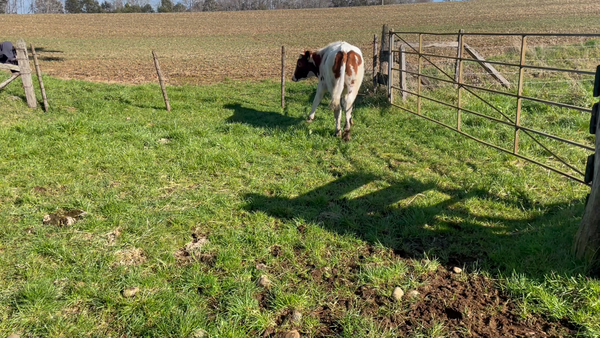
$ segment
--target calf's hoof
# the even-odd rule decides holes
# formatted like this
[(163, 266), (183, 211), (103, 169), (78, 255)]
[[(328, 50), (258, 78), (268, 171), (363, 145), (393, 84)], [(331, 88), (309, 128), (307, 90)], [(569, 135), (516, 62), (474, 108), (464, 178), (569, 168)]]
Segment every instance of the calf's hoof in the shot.
[(307, 118), (306, 123), (312, 123), (314, 120), (314, 118), (309, 118), (311, 117)]
[(334, 136), (337, 137), (341, 137), (342, 135), (342, 134), (341, 130), (337, 130), (334, 132)]
[(351, 137), (350, 132), (350, 130), (344, 130), (342, 137), (345, 142), (346, 142), (350, 141)]

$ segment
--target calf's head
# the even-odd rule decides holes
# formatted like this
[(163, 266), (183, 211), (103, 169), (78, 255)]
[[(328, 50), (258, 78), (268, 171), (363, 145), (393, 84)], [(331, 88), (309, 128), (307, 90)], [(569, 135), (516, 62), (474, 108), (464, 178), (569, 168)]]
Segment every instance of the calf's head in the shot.
[(292, 81), (296, 82), (315, 76), (319, 75), (319, 58), (318, 54), (307, 51), (305, 53), (300, 55), (300, 57), (297, 62)]

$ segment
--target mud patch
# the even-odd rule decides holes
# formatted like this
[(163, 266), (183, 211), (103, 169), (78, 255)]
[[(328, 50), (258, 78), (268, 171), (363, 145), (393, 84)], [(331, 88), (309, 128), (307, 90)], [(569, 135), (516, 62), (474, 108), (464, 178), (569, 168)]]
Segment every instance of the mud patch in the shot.
[(66, 226), (70, 226), (74, 224), (78, 220), (82, 219), (87, 213), (80, 209), (73, 209), (68, 211), (60, 210), (58, 212), (45, 215), (43, 218), (42, 223), (45, 225)]
[(210, 263), (214, 260), (214, 255), (207, 254), (202, 252), (202, 248), (210, 242), (207, 237), (193, 233), (192, 236), (192, 241), (185, 244), (184, 247), (175, 252), (174, 256), (180, 265), (184, 265), (189, 264), (192, 260), (197, 260)]
[(106, 235), (107, 239), (107, 244), (111, 246), (116, 244), (116, 242), (117, 238), (121, 236), (122, 231), (120, 227), (118, 227), (113, 231), (111, 232)]

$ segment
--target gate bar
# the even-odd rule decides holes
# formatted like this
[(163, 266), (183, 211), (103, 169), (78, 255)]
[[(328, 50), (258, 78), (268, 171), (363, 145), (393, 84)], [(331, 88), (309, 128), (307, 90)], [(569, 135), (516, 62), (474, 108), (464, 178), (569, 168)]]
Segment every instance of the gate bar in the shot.
[(408, 109), (392, 103), (392, 105), (400, 109), (408, 112), (440, 125), (443, 126), (460, 134), (495, 149), (528, 161), (535, 164), (540, 166), (546, 169), (562, 175), (587, 186), (590, 186), (582, 180), (577, 178), (572, 175), (546, 165), (542, 163), (527, 157), (519, 154), (515, 154), (505, 149), (495, 145), (482, 140), (475, 137), (448, 125), (444, 123), (428, 117), (423, 115), (420, 115)]
[(517, 98), (516, 117), (515, 122), (514, 145), (513, 151), (516, 155), (518, 153), (519, 133), (519, 128), (522, 106), (522, 94), (523, 90), (524, 70), (523, 66), (525, 62), (526, 50), (526, 42), (527, 36), (522, 36), (521, 46), (520, 63), (519, 75), (518, 84)]
[[(578, 74), (583, 75), (595, 75), (596, 73), (592, 71), (587, 71), (571, 69), (567, 69), (550, 67), (529, 65), (524, 65), (522, 66), (518, 64), (499, 62), (501, 61), (489, 61), (487, 60), (483, 61), (472, 58), (462, 58), (460, 59), (454, 56), (448, 56), (436, 54), (422, 53), (420, 54), (423, 56), (433, 57), (452, 60), (458, 60), (474, 62), (479, 63), (485, 63), (499, 65), (514, 67), (522, 67), (527, 69), (531, 69), (546, 70), (560, 72), (566, 72)], [(415, 55), (419, 55), (419, 52), (410, 51), (406, 51), (407, 54)]]
[[(556, 102), (525, 96), (521, 96), (521, 98), (527, 100), (556, 106), (569, 109), (576, 110), (583, 112), (591, 113), (593, 109), (589, 108), (585, 108), (568, 104)], [(465, 83), (461, 83), (460, 86), (467, 88), (475, 89), (484, 91), (496, 94), (517, 98), (519, 95), (515, 94), (482, 87), (471, 85)], [(454, 81), (422, 74), (420, 76), (448, 83), (456, 84)], [(406, 70), (405, 73), (413, 75), (418, 75), (417, 73)], [(393, 68), (393, 70), (399, 71), (399, 68)]]
[[(565, 33), (559, 33), (555, 34), (549, 33), (484, 33), (479, 33), (473, 32), (471, 33), (463, 33), (463, 35), (472, 36), (516, 36), (520, 37), (524, 35), (535, 37), (600, 37), (600, 34), (587, 34)], [(447, 33), (425, 32), (396, 32), (396, 34), (409, 34), (418, 35), (416, 34), (430, 35), (447, 36), (456, 35), (456, 33)]]

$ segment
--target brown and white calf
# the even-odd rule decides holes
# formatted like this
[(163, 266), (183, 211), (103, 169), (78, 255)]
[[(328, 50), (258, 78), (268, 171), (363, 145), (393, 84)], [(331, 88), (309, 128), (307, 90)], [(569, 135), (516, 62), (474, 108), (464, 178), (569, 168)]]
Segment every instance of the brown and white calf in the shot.
[(353, 105), (364, 77), (364, 62), (360, 49), (345, 42), (340, 41), (332, 43), (316, 52), (306, 51), (298, 60), (292, 81), (296, 82), (314, 76), (318, 77), (318, 85), (316, 95), (313, 102), (312, 109), (306, 122), (312, 122), (315, 116), (315, 112), (323, 97), (325, 91), (329, 91), (332, 97), (330, 106), (333, 110), (336, 124), (335, 131), (335, 136), (341, 136), (341, 109), (344, 109), (346, 121), (342, 138), (347, 141), (350, 139), (350, 128), (353, 123), (352, 116)]

